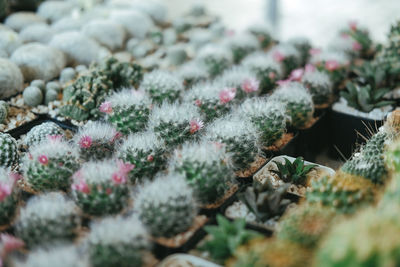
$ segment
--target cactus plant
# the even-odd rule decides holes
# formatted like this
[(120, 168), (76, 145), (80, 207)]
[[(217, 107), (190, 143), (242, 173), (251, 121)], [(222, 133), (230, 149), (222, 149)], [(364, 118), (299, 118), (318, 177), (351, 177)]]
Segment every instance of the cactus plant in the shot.
[(333, 209), (316, 205), (305, 204), (295, 209), (291, 209), (280, 221), (277, 233), (277, 238), (290, 241), (307, 247), (316, 247), (324, 234), (328, 232), (333, 223), (335, 217), (335, 213)]
[(172, 147), (180, 144), (189, 139), (205, 126), (202, 120), (198, 109), (196, 106), (186, 103), (181, 105), (175, 104), (163, 103), (161, 106), (155, 107), (150, 117), (149, 124), (149, 128), (159, 137), (164, 141), (167, 146)]
[(37, 87), (31, 86), (29, 86), (25, 88), (23, 94), (24, 103), (29, 106), (34, 107), (35, 107), (39, 105), (43, 102), (43, 94), (41, 90)]
[(164, 237), (169, 238), (186, 231), (192, 226), (197, 212), (192, 190), (187, 184), (183, 176), (175, 173), (171, 173), (166, 176), (161, 176), (152, 182), (145, 185), (141, 188), (134, 202), (135, 209), (138, 213), (140, 219), (153, 237)]
[(49, 136), (49, 140), (31, 147), (24, 159), (22, 167), (24, 173), (24, 177), (32, 189), (36, 191), (43, 191), (66, 190), (70, 188), (72, 175), (79, 167), (79, 151), (66, 142), (61, 140), (61, 136)]
[(276, 62), (278, 62), (282, 64), (283, 70), (286, 75), (290, 74), (293, 70), (301, 66), (301, 55), (300, 53), (293, 44), (285, 43), (284, 44), (280, 44), (272, 48), (269, 53), (273, 58)]
[(248, 28), (248, 31), (255, 36), (260, 44), (261, 48), (266, 48), (270, 46), (273, 42), (274, 41), (271, 34), (271, 31), (270, 27), (266, 24), (254, 24)]
[(8, 104), (4, 101), (0, 100), (0, 124), (3, 124), (7, 118), (8, 116), (9, 108)]
[(149, 73), (145, 74), (142, 82), (140, 88), (141, 89), (149, 94), (152, 99), (154, 103), (160, 104), (165, 101), (173, 102), (177, 101), (180, 95), (181, 91), (183, 91), (183, 81), (176, 76), (172, 74), (165, 71), (160, 70), (156, 70)]
[(312, 47), (309, 39), (305, 37), (295, 37), (288, 40), (288, 43), (294, 46), (300, 54), (300, 64), (301, 66), (305, 65), (308, 61), (309, 57), (310, 56), (309, 51)]
[(80, 169), (73, 175), (72, 193), (75, 201), (80, 208), (87, 214), (96, 216), (110, 214), (115, 214), (119, 212), (127, 206), (129, 198), (129, 191), (127, 185), (128, 174), (134, 167), (134, 165), (120, 161), (99, 161), (97, 162), (90, 162), (84, 163)]
[(285, 106), (283, 103), (274, 101), (269, 101), (265, 98), (250, 98), (240, 105), (237, 111), (243, 118), (243, 119), (251, 121), (253, 123), (260, 133), (260, 140), (263, 145), (267, 147), (274, 144), (275, 141), (279, 140), (286, 131), (286, 119)]
[(296, 128), (302, 128), (306, 127), (308, 123), (312, 120), (314, 111), (314, 104), (312, 98), (310, 94), (307, 90), (302, 84), (295, 82), (291, 82), (281, 86), (271, 95), (271, 100), (279, 101), (286, 104), (286, 110), (287, 114), (291, 120), (290, 124)]
[(0, 225), (4, 225), (10, 223), (14, 216), (17, 207), (18, 197), (18, 193), (15, 189), (15, 184), (19, 176), (17, 173), (9, 171), (10, 169), (0, 167)]
[(74, 68), (68, 67), (66, 68), (65, 68), (61, 71), (59, 79), (60, 83), (65, 84), (72, 81), (76, 78), (77, 74), (77, 73)]
[(301, 81), (304, 85), (309, 91), (312, 97), (312, 99), (315, 105), (320, 105), (329, 104), (332, 100), (333, 94), (332, 85), (329, 77), (326, 73), (315, 70), (316, 71), (306, 71), (302, 77)]
[(158, 171), (164, 168), (166, 161), (166, 159), (164, 155), (165, 147), (164, 143), (152, 132), (144, 132), (142, 133), (132, 134), (127, 137), (117, 151), (117, 157), (125, 162), (135, 165), (135, 168), (129, 172), (129, 178), (132, 183), (134, 183), (138, 180), (149, 178), (153, 178)]
[(91, 262), (94, 267), (103, 266), (139, 267), (143, 265), (142, 258), (142, 251), (149, 248), (150, 246), (146, 230), (137, 218), (133, 217), (124, 218), (120, 217), (109, 217), (92, 224), (90, 232), (84, 242), (87, 244)]
[(213, 203), (219, 198), (223, 196), (227, 188), (227, 182), (231, 181), (233, 174), (230, 164), (230, 159), (224, 148), (217, 145), (218, 144), (207, 142), (203, 142), (201, 143), (196, 143), (184, 144), (181, 149), (175, 151), (174, 155), (170, 162), (169, 170), (173, 170), (173, 171), (184, 175), (188, 184), (193, 188), (194, 194), (197, 200), (203, 205)]
[(198, 54), (196, 60), (205, 66), (208, 72), (211, 77), (215, 77), (219, 75), (232, 64), (233, 60), (233, 56), (230, 51), (228, 51), (222, 46), (214, 44), (208, 44), (200, 49)]
[(11, 167), (18, 162), (19, 158), (17, 143), (15, 139), (10, 135), (6, 133), (1, 133), (0, 131), (0, 167)]
[(181, 67), (177, 70), (177, 74), (183, 81), (185, 88), (190, 88), (195, 85), (201, 82), (205, 82), (207, 80), (208, 76), (207, 70), (200, 64), (194, 61), (192, 61), (179, 66)]
[(87, 161), (94, 159), (100, 160), (110, 158), (114, 155), (115, 147), (121, 136), (121, 133), (117, 131), (110, 125), (106, 123), (98, 122), (90, 122), (85, 125), (79, 129), (78, 133), (74, 137), (74, 142), (76, 146), (79, 146), (80, 150), (80, 157)]
[(249, 55), (242, 61), (242, 65), (253, 72), (256, 76), (260, 82), (260, 94), (265, 94), (271, 91), (275, 87), (275, 83), (282, 78), (282, 65), (275, 61), (268, 55), (261, 52), (256, 52)]
[(351, 21), (348, 26), (347, 28), (342, 30), (341, 33), (342, 38), (352, 39), (352, 49), (359, 52), (363, 58), (371, 58), (372, 55), (373, 57), (374, 51), (373, 42), (370, 37), (367, 29), (363, 27), (358, 25), (355, 21)]
[(236, 64), (240, 63), (245, 56), (252, 52), (253, 52), (259, 48), (259, 44), (257, 38), (254, 36), (248, 33), (243, 33), (241, 34), (233, 35), (225, 40), (225, 44), (232, 52), (233, 58), (233, 62)]
[(347, 71), (350, 61), (347, 55), (342, 52), (334, 51), (327, 51), (323, 52), (314, 53), (311, 57), (310, 62), (317, 67), (318, 70), (325, 72), (329, 75), (334, 88), (337, 88), (345, 79)]
[(100, 111), (106, 113), (106, 119), (119, 131), (124, 134), (127, 134), (141, 131), (146, 126), (150, 111), (151, 102), (148, 96), (141, 92), (136, 91), (132, 90), (122, 90), (124, 91), (117, 92), (113, 94), (104, 101), (100, 106)]
[(292, 163), (288, 158), (284, 157), (285, 165), (277, 161), (273, 161), (276, 165), (278, 169), (276, 170), (271, 170), (271, 172), (275, 173), (279, 178), (285, 182), (292, 182), (290, 183), (305, 185), (307, 181), (307, 174), (317, 166), (316, 164), (305, 164), (305, 163), (302, 157), (297, 157)]
[(33, 127), (27, 134), (24, 140), (24, 142), (28, 147), (31, 146), (38, 144), (43, 141), (47, 140), (49, 136), (53, 136), (62, 135), (63, 131), (61, 127), (59, 127), (56, 123), (52, 122), (45, 122), (41, 124)]
[(259, 152), (259, 134), (258, 132), (251, 122), (242, 119), (236, 116), (226, 116), (216, 120), (207, 127), (207, 131), (204, 137), (207, 140), (220, 143), (226, 147), (226, 151), (232, 155), (232, 160), (234, 168), (239, 170), (248, 168), (255, 159)]
[(69, 240), (75, 237), (77, 228), (80, 224), (79, 211), (73, 201), (69, 200), (61, 193), (51, 192), (30, 198), (25, 207), (21, 208), (15, 226), (16, 236), (20, 237), (29, 247), (54, 241), (64, 241)]

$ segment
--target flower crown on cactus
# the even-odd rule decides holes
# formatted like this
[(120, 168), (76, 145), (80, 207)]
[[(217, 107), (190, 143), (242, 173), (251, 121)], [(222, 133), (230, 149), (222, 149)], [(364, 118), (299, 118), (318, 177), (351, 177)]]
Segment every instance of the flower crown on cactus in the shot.
[(74, 137), (74, 142), (80, 149), (80, 153), (81, 157), (85, 160), (89, 160), (94, 159), (100, 160), (113, 157), (115, 146), (122, 134), (109, 124), (101, 122), (95, 121), (97, 122), (90, 122), (81, 127), (78, 132)]
[(91, 224), (90, 232), (85, 240), (90, 256), (90, 260), (93, 266), (133, 266), (138, 267), (142, 266), (142, 251), (150, 248), (150, 243), (148, 239), (147, 232), (145, 228), (139, 220), (135, 217), (124, 218), (119, 216), (117, 217), (109, 217), (97, 222)]
[(39, 143), (44, 140), (46, 140), (49, 135), (62, 135), (63, 131), (61, 127), (59, 127), (56, 123), (52, 122), (46, 122), (32, 128), (27, 134), (24, 140), (24, 142), (27, 146), (31, 146)]
[(18, 195), (15, 185), (18, 179), (20, 179), (20, 175), (18, 173), (10, 171), (10, 169), (0, 167), (0, 225), (4, 225), (9, 223), (12, 219), (15, 213), (16, 207), (17, 209)]
[(67, 142), (62, 140), (62, 135), (49, 135), (47, 140), (31, 147), (28, 153), (24, 157), (22, 166), (24, 177), (33, 190), (38, 191), (66, 190), (70, 187), (72, 174), (79, 168), (79, 152), (77, 148), (72, 146)]
[(243, 33), (239, 34), (236, 34), (225, 39), (224, 44), (225, 45), (232, 51), (234, 64), (237, 64), (247, 55), (252, 52), (253, 52), (259, 48), (259, 43), (256, 37), (252, 35), (249, 33)]
[(129, 172), (129, 177), (131, 182), (135, 182), (139, 179), (149, 178), (153, 178), (158, 171), (164, 168), (166, 159), (164, 155), (163, 155), (166, 148), (164, 142), (152, 132), (143, 132), (129, 135), (118, 149), (117, 153), (117, 157), (125, 162), (135, 165), (135, 168)]
[(312, 71), (305, 71), (303, 76), (302, 76), (301, 80), (304, 85), (309, 91), (312, 96), (313, 102), (317, 105), (321, 105), (326, 104), (330, 102), (333, 94), (332, 85), (330, 78), (326, 73), (316, 70)]
[(183, 90), (183, 81), (175, 75), (163, 70), (155, 70), (151, 72), (146, 74), (145, 74), (142, 82), (140, 88), (141, 89), (149, 94), (154, 103), (160, 104), (165, 101), (174, 102), (179, 99), (180, 94)]
[(86, 214), (94, 215), (115, 214), (121, 211), (128, 204), (129, 192), (127, 185), (128, 178), (128, 174), (135, 166), (131, 164), (120, 161), (108, 160), (110, 161), (94, 162), (86, 162), (73, 176), (73, 183), (71, 186), (75, 202), (79, 205)]
[(188, 185), (183, 176), (175, 173), (171, 173), (168, 175), (159, 177), (152, 182), (144, 185), (140, 190), (134, 202), (135, 207), (140, 219), (153, 237), (172, 237), (189, 229), (193, 224), (197, 211), (197, 206), (194, 199), (192, 190)]
[(293, 70), (297, 68), (301, 65), (301, 55), (300, 53), (293, 44), (285, 43), (284, 44), (280, 44), (274, 47), (269, 51), (269, 55), (277, 62), (281, 63), (285, 74), (287, 75)]
[(204, 141), (200, 143), (192, 143), (184, 144), (181, 149), (176, 150), (169, 164), (169, 169), (175, 172), (183, 174), (186, 178), (187, 183), (193, 188), (196, 198), (203, 204), (209, 204), (215, 202), (219, 197), (223, 196), (227, 188), (227, 182), (229, 182), (233, 176), (233, 172), (231, 160), (228, 153), (225, 152), (225, 147), (218, 143)]
[(106, 114), (107, 121), (116, 127), (117, 130), (124, 134), (127, 134), (131, 132), (138, 132), (142, 130), (146, 126), (151, 106), (151, 100), (145, 93), (140, 91), (136, 91), (132, 89), (126, 89), (121, 91), (116, 92), (107, 98), (100, 106), (100, 111)]
[(232, 65), (233, 61), (233, 56), (231, 51), (227, 50), (223, 45), (217, 44), (208, 44), (200, 49), (195, 60), (199, 62), (205, 66), (210, 76), (213, 77), (217, 76), (230, 66)]
[(49, 193), (38, 195), (30, 198), (25, 207), (21, 208), (15, 226), (16, 235), (22, 239), (29, 246), (33, 246), (39, 244), (45, 244), (46, 242), (70, 240), (75, 237), (77, 228), (80, 224), (79, 210), (73, 201), (66, 198), (64, 194), (56, 192)]
[(198, 107), (189, 103), (185, 103), (180, 105), (175, 103), (172, 104), (168, 103), (163, 103), (162, 105), (154, 108), (149, 121), (149, 128), (158, 136), (164, 140), (167, 146), (173, 146), (181, 144), (202, 129), (204, 126)]

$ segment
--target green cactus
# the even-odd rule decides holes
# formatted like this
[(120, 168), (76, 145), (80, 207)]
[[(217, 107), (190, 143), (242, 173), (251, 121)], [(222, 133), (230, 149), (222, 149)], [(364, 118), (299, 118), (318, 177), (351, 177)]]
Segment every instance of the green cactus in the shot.
[(10, 223), (13, 218), (17, 208), (18, 200), (18, 193), (15, 189), (15, 183), (19, 175), (13, 172), (8, 169), (0, 167), (0, 225), (5, 225)]
[(10, 135), (6, 133), (1, 133), (0, 131), (0, 167), (11, 167), (18, 162), (19, 158), (17, 143), (15, 139)]
[(141, 188), (138, 195), (134, 201), (135, 209), (138, 213), (140, 219), (153, 237), (164, 237), (169, 238), (184, 232), (190, 228), (194, 222), (197, 211), (191, 188), (187, 185), (184, 177), (178, 174), (170, 173), (168, 176), (159, 178)]
[(316, 71), (306, 71), (302, 78), (302, 82), (309, 91), (312, 97), (312, 99), (315, 105), (320, 105), (329, 104), (333, 97), (333, 92), (332, 87), (329, 76), (326, 73), (315, 70)]
[(294, 45), (289, 43), (283, 43), (273, 47), (270, 53), (275, 61), (281, 63), (283, 68), (284, 74), (288, 75), (294, 70), (300, 67), (301, 65), (301, 56), (300, 51), (298, 51)]
[(86, 214), (98, 216), (118, 213), (127, 206), (129, 198), (129, 190), (126, 183), (128, 178), (127, 175), (134, 167), (133, 165), (120, 162), (110, 161), (97, 161), (95, 162), (88, 162), (82, 165), (81, 169), (76, 172), (73, 176), (72, 193), (76, 203)]
[(164, 153), (165, 147), (162, 141), (152, 132), (146, 132), (129, 135), (117, 151), (117, 157), (125, 162), (133, 164), (135, 168), (129, 172), (130, 182), (135, 183), (139, 180), (148, 179), (152, 179), (158, 171), (162, 170), (165, 166), (166, 160)]
[(169, 169), (182, 174), (186, 177), (187, 184), (192, 187), (197, 200), (204, 205), (213, 203), (223, 196), (228, 187), (227, 182), (232, 181), (233, 173), (232, 169), (229, 163), (230, 159), (224, 148), (209, 142), (184, 144), (182, 148), (176, 151), (174, 156), (171, 160)]
[(32, 107), (35, 107), (41, 104), (42, 103), (44, 98), (43, 95), (42, 91), (37, 87), (31, 86), (29, 86), (25, 88), (23, 92), (23, 99), (25, 104)]
[(132, 217), (125, 218), (119, 217), (109, 217), (92, 224), (90, 232), (84, 242), (87, 244), (91, 262), (94, 267), (112, 266), (131, 267), (138, 267), (143, 266), (142, 251), (149, 248), (150, 244), (148, 239), (146, 230), (142, 224), (136, 218)]
[(199, 83), (204, 82), (208, 79), (208, 75), (207, 71), (203, 65), (199, 64), (198, 63), (194, 61), (190, 61), (190, 62), (184, 64), (180, 66), (181, 67), (177, 70), (177, 74), (183, 81), (185, 88), (191, 88), (195, 85)]
[(77, 228), (80, 224), (79, 210), (73, 201), (69, 200), (61, 193), (52, 192), (50, 193), (40, 195), (30, 198), (26, 206), (20, 209), (19, 215), (15, 224), (15, 234), (20, 238), (30, 247), (55, 241), (65, 241), (73, 239), (76, 234)]
[(233, 56), (230, 51), (227, 51), (223, 46), (219, 46), (214, 44), (210, 44), (205, 46), (200, 50), (196, 59), (199, 63), (204, 65), (208, 72), (211, 77), (215, 77), (219, 75), (232, 64)]
[(25, 157), (22, 165), (25, 179), (32, 189), (36, 191), (41, 191), (68, 190), (71, 184), (71, 176), (79, 167), (79, 154), (78, 150), (72, 147), (67, 142), (54, 138), (47, 141), (48, 142), (43, 142), (30, 148), (29, 151)]
[(233, 35), (233, 36), (227, 39), (226, 40), (226, 44), (231, 51), (232, 51), (233, 59), (234, 64), (239, 64), (242, 60), (245, 57), (259, 48), (259, 44), (257, 38), (254, 36), (248, 33), (244, 33), (244, 34)]
[(266, 24), (257, 24), (249, 27), (248, 31), (255, 36), (260, 44), (261, 48), (266, 48), (270, 46), (273, 42), (274, 41), (271, 34), (271, 30), (269, 26)]
[(296, 37), (289, 40), (288, 43), (294, 46), (300, 54), (300, 66), (303, 66), (308, 62), (310, 54), (309, 52), (312, 47), (310, 41), (310, 40), (305, 37)]
[(24, 142), (28, 147), (39, 144), (39, 143), (48, 139), (49, 137), (54, 136), (62, 135), (63, 131), (61, 127), (59, 127), (56, 123), (52, 122), (45, 122), (41, 124), (33, 127), (27, 134), (24, 140)]
[(7, 119), (9, 111), (9, 107), (7, 103), (4, 101), (0, 100), (0, 124), (6, 123), (5, 122), (6, 118)]

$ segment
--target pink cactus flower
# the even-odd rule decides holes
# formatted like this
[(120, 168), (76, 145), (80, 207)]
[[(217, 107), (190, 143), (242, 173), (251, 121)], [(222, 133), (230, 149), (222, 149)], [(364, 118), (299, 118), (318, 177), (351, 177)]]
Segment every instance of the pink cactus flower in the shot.
[(305, 68), (305, 72), (314, 72), (316, 69), (314, 65), (310, 64), (306, 64)]
[(54, 142), (58, 142), (62, 140), (63, 136), (61, 135), (48, 135), (47, 138), (49, 141)]
[(358, 25), (357, 21), (350, 21), (349, 24), (350, 29), (354, 31), (358, 30), (357, 29), (357, 23)]
[(338, 62), (335, 60), (328, 60), (330, 61), (326, 61), (325, 66), (325, 68), (329, 71), (333, 71), (339, 68), (340, 67)]
[(204, 127), (204, 122), (199, 119), (194, 119), (190, 121), (190, 133), (193, 134), (198, 131)]
[(236, 89), (234, 88), (227, 88), (223, 90), (219, 93), (219, 98), (221, 103), (226, 104), (233, 100), (236, 94)]
[(276, 78), (276, 73), (274, 72), (269, 72), (268, 77), (272, 80)]
[(125, 163), (121, 160), (120, 159), (117, 163), (118, 168), (120, 173), (126, 174), (128, 173), (135, 168), (135, 165), (130, 163)]
[(302, 68), (298, 68), (298, 69), (293, 70), (290, 75), (289, 78), (289, 80), (294, 81), (301, 81), (302, 77), (304, 73), (304, 70)]
[(127, 179), (127, 178), (126, 174), (125, 174), (121, 172), (117, 172), (112, 174), (112, 179), (115, 184), (122, 184), (126, 183)]
[(321, 53), (321, 49), (316, 48), (312, 48), (309, 50), (309, 54), (312, 56), (315, 56)]
[(40, 155), (38, 158), (39, 163), (43, 165), (47, 165), (49, 160), (48, 159), (46, 155)]
[(99, 110), (104, 113), (109, 114), (112, 112), (112, 106), (111, 102), (107, 101), (104, 102), (100, 105)]
[(154, 160), (154, 156), (152, 155), (148, 155), (147, 157), (147, 161), (150, 162), (152, 162)]
[(358, 42), (356, 41), (354, 42), (353, 42), (352, 46), (352, 50), (355, 51), (360, 51), (362, 49), (362, 45)]
[(245, 93), (250, 93), (255, 92), (259, 90), (259, 81), (254, 79), (245, 79), (242, 84), (243, 91), (247, 92)]
[(0, 202), (2, 201), (12, 193), (12, 189), (10, 185), (8, 184), (2, 184), (4, 183), (0, 184)]
[(82, 148), (90, 148), (92, 144), (92, 138), (90, 136), (86, 135), (84, 136), (82, 136), (82, 137), (79, 141), (78, 143), (81, 149)]
[(2, 246), (3, 252), (3, 253), (7, 254), (13, 251), (21, 248), (25, 245), (23, 241), (20, 239), (8, 234), (4, 234), (4, 233), (0, 235), (0, 242)]
[(89, 194), (90, 193), (90, 189), (87, 183), (82, 179), (81, 180), (80, 178), (79, 183), (72, 184), (72, 186), (71, 186), (73, 190), (81, 192), (85, 194)]
[(285, 58), (285, 56), (279, 51), (275, 51), (272, 56), (273, 56), (273, 59), (277, 62), (282, 62)]
[(195, 105), (199, 107), (202, 105), (202, 101), (198, 99), (196, 100), (195, 101)]

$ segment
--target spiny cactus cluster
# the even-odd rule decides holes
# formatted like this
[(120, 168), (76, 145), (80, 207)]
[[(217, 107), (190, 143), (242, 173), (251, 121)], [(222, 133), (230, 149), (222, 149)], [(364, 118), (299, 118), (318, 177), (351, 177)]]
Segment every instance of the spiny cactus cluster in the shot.
[(61, 127), (59, 127), (56, 123), (52, 122), (45, 122), (41, 124), (33, 127), (27, 134), (24, 140), (24, 142), (28, 147), (31, 146), (36, 145), (45, 140), (50, 136), (54, 136), (63, 135), (63, 131)]
[(287, 43), (283, 43), (285, 44), (280, 44), (272, 48), (269, 53), (273, 58), (275, 61), (281, 63), (285, 74), (287, 75), (291, 73), (292, 71), (300, 66), (301, 62), (301, 55), (294, 45)]
[(301, 81), (304, 85), (309, 91), (312, 97), (312, 99), (315, 105), (322, 105), (327, 104), (331, 101), (333, 96), (333, 92), (331, 82), (327, 74), (319, 71), (306, 71), (303, 76)]
[(17, 208), (18, 194), (15, 188), (15, 184), (19, 178), (18, 174), (9, 170), (11, 169), (5, 168), (0, 168), (0, 225), (5, 225), (11, 222), (13, 218)]
[(260, 81), (258, 80), (256, 75), (252, 73), (248, 68), (242, 67), (233, 67), (227, 70), (215, 81), (221, 85), (221, 86), (234, 89), (236, 93), (236, 99), (242, 100), (248, 97), (257, 95), (259, 92)]
[(0, 132), (0, 166), (3, 167), (11, 167), (18, 162), (19, 158), (19, 157), (16, 140), (10, 135), (9, 134)]

